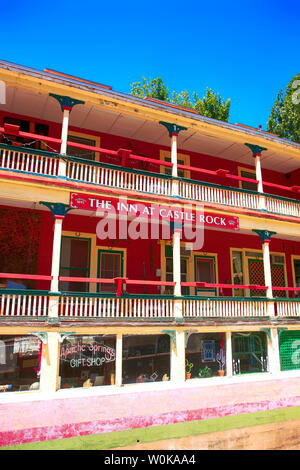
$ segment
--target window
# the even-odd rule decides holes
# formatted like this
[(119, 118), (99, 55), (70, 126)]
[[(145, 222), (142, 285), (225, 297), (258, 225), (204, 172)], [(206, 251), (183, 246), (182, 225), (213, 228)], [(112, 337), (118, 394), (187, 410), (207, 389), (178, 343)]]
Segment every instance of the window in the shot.
[[(98, 257), (98, 277), (101, 279), (112, 279), (123, 276), (123, 252), (117, 251), (109, 251), (99, 250)], [(103, 283), (98, 285), (101, 292), (113, 293), (116, 292), (117, 287), (116, 284), (108, 283)]]
[(116, 335), (76, 335), (67, 337), (63, 342), (60, 349), (60, 367), (59, 371), (60, 379), (60, 388), (88, 387), (93, 386), (107, 385), (114, 384), (116, 347)]
[[(244, 178), (252, 179), (256, 180), (256, 172), (245, 168), (238, 168), (239, 176), (240, 176)], [(258, 185), (257, 187), (257, 183), (253, 183), (245, 181), (240, 181), (239, 184), (240, 188), (242, 189), (254, 191), (257, 191)]]
[(122, 363), (123, 377), (123, 383), (135, 383), (161, 381), (170, 380), (170, 337), (167, 335), (125, 335), (123, 338), (123, 359)]
[(12, 391), (35, 390), (39, 390), (39, 381), (40, 365), (42, 346), (40, 339), (32, 335), (21, 336), (1, 335), (0, 338), (0, 391)]
[[(182, 257), (181, 258), (181, 282), (188, 282), (188, 258)], [(166, 281), (169, 282), (173, 282), (173, 258), (167, 257), (166, 258)], [(182, 295), (189, 295), (189, 289), (187, 286), (183, 286), (182, 285), (181, 290)], [(168, 287), (165, 289), (165, 293), (170, 293), (167, 291), (173, 291), (173, 287), (169, 288)]]
[[(60, 268), (60, 276), (69, 277), (89, 277), (90, 240), (88, 239), (75, 238), (64, 236), (62, 238)], [(60, 282), (60, 288), (62, 291), (81, 292), (87, 292), (89, 287), (88, 283), (67, 281), (69, 282)]]
[[(195, 282), (205, 282), (211, 284), (217, 283), (216, 282), (215, 257), (195, 256)], [(202, 293), (202, 295), (215, 295), (217, 291), (215, 288), (196, 288), (196, 294)]]
[[(190, 164), (190, 160), (189, 155), (177, 154), (177, 163), (181, 165), (189, 166)], [(165, 161), (167, 162), (171, 162), (171, 157), (170, 152), (165, 151), (161, 151), (160, 154), (160, 159)], [(178, 168), (178, 177), (183, 178), (190, 178), (190, 171), (188, 171)], [(161, 172), (167, 175), (171, 175), (172, 171), (171, 167), (169, 167), (161, 166)]]
[[(233, 251), (232, 254), (232, 268), (233, 284), (236, 285), (244, 285), (243, 266), (242, 252), (240, 251)], [(236, 296), (244, 296), (244, 290), (242, 289), (233, 289), (233, 295)]]
[[(69, 146), (67, 146), (67, 155), (76, 157), (87, 160), (96, 160), (96, 153), (91, 150)], [(68, 141), (85, 145), (92, 146), (94, 147), (99, 145), (96, 137), (92, 138), (88, 136), (79, 135), (74, 133), (68, 135)]]
[(239, 374), (255, 372), (266, 372), (268, 368), (266, 333), (254, 332), (256, 333), (234, 333), (232, 336), (233, 374)]

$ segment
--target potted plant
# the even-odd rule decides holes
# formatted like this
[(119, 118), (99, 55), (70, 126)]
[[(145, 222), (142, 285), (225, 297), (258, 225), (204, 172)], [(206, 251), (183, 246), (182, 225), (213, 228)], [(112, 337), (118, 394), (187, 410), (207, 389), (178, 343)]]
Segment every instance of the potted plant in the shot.
[(204, 378), (211, 377), (212, 371), (210, 370), (212, 369), (207, 366), (205, 368), (201, 369), (199, 369), (199, 371), (198, 375), (200, 378)]
[(194, 366), (193, 363), (189, 362), (187, 358), (186, 360), (186, 364), (185, 362), (186, 370), (186, 379), (190, 379), (191, 377), (191, 370), (193, 367)]
[(219, 365), (219, 369), (218, 372), (219, 376), (224, 376), (225, 370), (224, 372), (224, 367), (226, 363), (226, 358), (223, 352), (223, 351), (222, 347), (219, 352), (216, 355), (216, 359)]

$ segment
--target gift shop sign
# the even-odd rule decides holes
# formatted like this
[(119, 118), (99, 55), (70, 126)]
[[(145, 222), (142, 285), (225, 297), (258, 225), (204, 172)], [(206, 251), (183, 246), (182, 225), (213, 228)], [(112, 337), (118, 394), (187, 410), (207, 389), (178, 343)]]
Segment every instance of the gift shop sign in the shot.
[(238, 231), (239, 229), (239, 218), (232, 216), (224, 216), (216, 213), (196, 211), (188, 206), (185, 208), (179, 208), (162, 204), (162, 205), (132, 201), (125, 198), (116, 199), (112, 198), (98, 197), (94, 195), (86, 194), (71, 193), (69, 206), (73, 209), (78, 209), (90, 211), (98, 211), (98, 213), (119, 215), (130, 217), (139, 217), (142, 219), (151, 219), (170, 222), (187, 223), (197, 226), (201, 225)]

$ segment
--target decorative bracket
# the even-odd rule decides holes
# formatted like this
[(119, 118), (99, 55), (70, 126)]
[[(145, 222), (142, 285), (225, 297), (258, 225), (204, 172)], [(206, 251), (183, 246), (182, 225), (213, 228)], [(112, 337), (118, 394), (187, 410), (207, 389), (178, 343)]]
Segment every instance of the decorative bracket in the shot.
[(187, 130), (187, 128), (182, 126), (176, 125), (178, 124), (163, 122), (165, 121), (160, 121), (159, 124), (164, 125), (167, 129), (169, 133), (170, 138), (171, 137), (174, 135), (178, 135), (180, 131), (185, 130)]
[(185, 330), (185, 348), (186, 348), (188, 343), (189, 337), (193, 334), (198, 333), (198, 330)]
[(36, 336), (41, 340), (43, 344), (47, 344), (47, 332), (29, 332), (28, 334)]
[(49, 208), (53, 216), (53, 219), (64, 219), (66, 215), (72, 208), (65, 204), (61, 203), (54, 203), (42, 201), (39, 202), (39, 203)]
[(280, 327), (282, 328), (278, 328), (278, 336), (280, 339), (281, 334), (285, 331), (289, 329), (285, 327)]
[(64, 340), (66, 338), (72, 335), (74, 335), (77, 333), (73, 332), (60, 332), (59, 335), (59, 341), (61, 344)]
[(176, 331), (174, 330), (162, 330), (161, 333), (169, 335), (172, 343), (173, 345), (174, 350), (176, 350)]
[(258, 234), (260, 238), (262, 243), (269, 242), (270, 242), (271, 235), (272, 236), (276, 234), (276, 232), (274, 232), (266, 230), (259, 230), (253, 229), (253, 233), (254, 232)]
[(267, 148), (262, 147), (258, 145), (246, 143), (244, 144), (249, 147), (252, 152), (253, 156), (260, 156), (262, 151), (267, 150)]
[(86, 102), (79, 100), (70, 98), (69, 96), (58, 95), (50, 93), (49, 96), (50, 96), (56, 99), (59, 103), (61, 107), (62, 111), (67, 110), (71, 111), (74, 106), (78, 104), (83, 104)]
[(269, 338), (270, 342), (272, 343), (271, 328), (260, 328), (260, 331), (265, 332)]

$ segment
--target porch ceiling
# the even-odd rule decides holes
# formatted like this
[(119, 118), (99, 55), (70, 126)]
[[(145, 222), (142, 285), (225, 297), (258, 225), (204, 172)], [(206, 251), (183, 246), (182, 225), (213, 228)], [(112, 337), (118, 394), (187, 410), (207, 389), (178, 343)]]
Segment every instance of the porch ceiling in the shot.
[[(71, 126), (119, 136), (134, 140), (143, 141), (165, 147), (170, 148), (170, 140), (166, 129), (157, 122), (127, 115), (117, 111), (110, 111), (89, 105), (76, 105), (71, 112), (70, 121)], [(254, 162), (249, 149), (242, 144), (223, 139), (217, 138), (190, 130), (180, 132), (178, 140), (178, 149), (182, 152), (197, 152), (254, 166)], [(48, 95), (17, 87), (7, 86), (6, 105), (0, 105), (0, 109), (16, 114), (25, 115), (30, 114), (33, 118), (60, 123), (62, 119), (62, 113), (58, 102)], [(300, 167), (299, 159), (287, 157), (283, 154), (275, 153), (271, 151), (263, 151), (261, 159), (263, 168), (286, 174)], [(249, 140), (245, 135), (245, 141)], [(153, 158), (159, 158), (156, 154)]]

